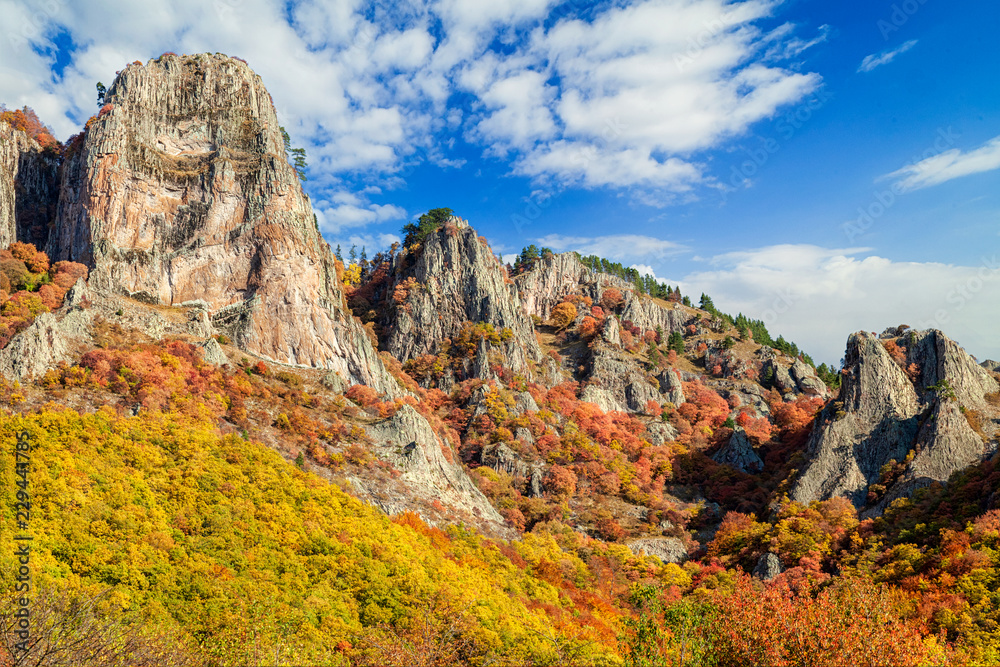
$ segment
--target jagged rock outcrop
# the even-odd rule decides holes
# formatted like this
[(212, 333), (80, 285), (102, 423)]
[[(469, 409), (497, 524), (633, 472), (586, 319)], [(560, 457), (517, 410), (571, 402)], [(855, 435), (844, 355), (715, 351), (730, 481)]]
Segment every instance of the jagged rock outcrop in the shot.
[(544, 321), (550, 319), (552, 309), (569, 294), (577, 294), (590, 297), (595, 300), (599, 297), (597, 283), (598, 274), (582, 264), (574, 253), (563, 253), (540, 258), (529, 271), (515, 277), (515, 283), (525, 310), (529, 314), (537, 317)]
[(745, 473), (756, 473), (762, 471), (765, 464), (753, 447), (743, 428), (737, 427), (726, 444), (715, 453), (711, 458), (717, 463), (723, 464)]
[(148, 302), (173, 305), (200, 299), (208, 306), (214, 327), (226, 331), (239, 347), (274, 362), (338, 370), (353, 383), (366, 383), (379, 391), (398, 395), (398, 384), (388, 375), (362, 327), (344, 310), (331, 252), (320, 236), (309, 202), (287, 157), (275, 109), (259, 77), (242, 61), (220, 55), (168, 56), (124, 68), (106, 94), (107, 107), (69, 148), (63, 169), (58, 217), (47, 247), (51, 258), (78, 261), (91, 266), (91, 289), (126, 294)]
[(981, 362), (980, 366), (988, 371), (996, 373), (996, 372), (1000, 372), (1000, 362), (992, 360), (986, 360)]
[(626, 545), (634, 554), (639, 555), (643, 554), (658, 557), (663, 563), (679, 563), (687, 561), (688, 553), (683, 541), (675, 537), (646, 537), (631, 541)]
[[(875, 503), (867, 508), (866, 515), (879, 514), (889, 502), (933, 481), (945, 481), (953, 473), (983, 459), (993, 448), (971, 428), (970, 409), (994, 418), (996, 411), (984, 398), (998, 390), (997, 382), (956, 344), (936, 329), (922, 332), (909, 331), (895, 342), (906, 350), (907, 375), (883, 345), (888, 342), (864, 331), (852, 335), (848, 342), (844, 379), (840, 397), (821, 412), (807, 448), (808, 465), (792, 488), (791, 499), (803, 502), (843, 495), (861, 509), (870, 501), (869, 492), (875, 493)], [(890, 461), (902, 462), (910, 457), (903, 475), (897, 480), (880, 480), (880, 470)], [(986, 441), (995, 436), (996, 426), (992, 419), (982, 419)], [(888, 481), (892, 485), (883, 491), (878, 483)]]
[[(648, 297), (636, 293), (632, 284), (616, 276), (596, 272), (584, 265), (574, 253), (564, 253), (539, 259), (530, 270), (516, 277), (515, 282), (526, 311), (544, 321), (549, 319), (553, 308), (570, 294), (591, 298), (594, 303), (599, 303), (604, 292), (612, 287), (622, 293), (623, 302), (619, 313), (622, 320), (629, 320), (643, 331), (662, 329), (664, 335), (681, 330), (690, 316), (679, 304), (671, 304), (668, 308)], [(607, 332), (607, 336), (614, 337), (614, 332)], [(608, 339), (609, 344), (621, 343)]]
[(607, 317), (604, 322), (601, 335), (604, 342), (611, 346), (617, 347), (621, 347), (621, 327), (616, 317)]
[(668, 402), (672, 403), (676, 406), (683, 404), (686, 399), (683, 391), (682, 382), (675, 369), (666, 369), (656, 376), (660, 387), (660, 391)]
[(529, 474), (529, 467), (506, 443), (497, 443), (483, 447), (480, 460), (483, 465), (489, 467), (498, 472), (517, 477), (527, 478)]
[[(395, 275), (396, 286), (408, 285), (405, 299), (395, 310), (394, 320), (388, 328), (385, 338), (385, 348), (400, 361), (435, 352), (442, 342), (457, 335), (465, 322), (491, 324), (497, 332), (508, 328), (512, 334), (509, 340), (502, 342), (497, 352), (505, 367), (527, 376), (541, 355), (530, 319), (513, 284), (507, 281), (503, 267), (473, 229), (461, 219), (453, 218), (424, 240), (420, 247), (403, 255), (398, 261), (404, 266)], [(472, 366), (472, 377), (490, 379), (489, 346), (484, 342)]]
[(33, 243), (40, 249), (44, 248), (48, 238), (50, 225), (54, 220), (59, 191), (58, 182), (59, 159), (56, 154), (44, 151), (39, 144), (23, 132), (15, 129), (7, 123), (0, 121), (0, 248), (5, 248), (15, 241)]
[(640, 412), (645, 410), (647, 402), (651, 400), (659, 402), (660, 398), (658, 387), (654, 387), (647, 376), (630, 356), (620, 350), (598, 342), (593, 346), (587, 377), (589, 384), (581, 395), (581, 400), (595, 403), (605, 410)]
[(630, 291), (623, 293), (625, 297), (625, 304), (622, 309), (621, 316), (622, 320), (629, 320), (642, 331), (661, 331), (664, 336), (676, 331), (683, 331), (686, 321), (691, 317), (680, 304), (673, 304), (665, 306), (644, 295), (639, 295)]
[(539, 408), (533, 396), (529, 392), (525, 391), (516, 394), (514, 398), (515, 404), (512, 411), (515, 416), (520, 416), (529, 412), (538, 412)]
[[(441, 441), (428, 422), (409, 405), (404, 405), (390, 418), (365, 427), (373, 442), (372, 450), (402, 472), (400, 479), (408, 486), (414, 496), (427, 500), (438, 500), (461, 513), (465, 513), (497, 529), (502, 529), (504, 520), (469, 478), (462, 466), (445, 455), (444, 448), (449, 445)], [(405, 507), (405, 499), (400, 499), (394, 506)], [(360, 486), (363, 498), (367, 490)]]

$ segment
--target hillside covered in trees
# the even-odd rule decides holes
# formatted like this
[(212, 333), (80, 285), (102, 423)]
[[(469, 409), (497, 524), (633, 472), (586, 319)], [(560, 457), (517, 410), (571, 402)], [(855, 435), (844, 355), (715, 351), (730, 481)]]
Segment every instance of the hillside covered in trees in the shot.
[[(403, 242), (381, 249), (329, 248), (302, 187), (304, 154), (293, 154), (263, 83), (244, 61), (219, 54), (167, 55), (123, 69), (82, 132), (62, 147), (28, 109), (0, 116), (0, 494), (0, 665), (843, 665), (995, 664), (1000, 661), (1000, 375), (938, 330), (902, 326), (850, 335), (841, 369), (820, 364), (751, 315), (721, 313), (706, 293), (697, 299), (606, 259), (528, 246), (508, 266), (473, 226), (448, 208), (433, 208), (402, 228)], [(17, 634), (20, 608), (31, 610), (30, 642)], [(21, 568), (30, 569), (30, 604), (22, 604)], [(157, 243), (144, 243), (139, 229), (151, 229)]]

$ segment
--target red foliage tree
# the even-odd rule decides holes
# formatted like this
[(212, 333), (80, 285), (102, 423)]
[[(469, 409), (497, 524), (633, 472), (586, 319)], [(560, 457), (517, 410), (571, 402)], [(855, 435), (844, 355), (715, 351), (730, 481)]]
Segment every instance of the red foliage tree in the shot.
[(378, 393), (373, 389), (364, 385), (352, 385), (345, 393), (346, 397), (359, 405), (363, 407), (372, 407), (378, 400)]
[(746, 575), (738, 577), (734, 594), (721, 600), (717, 623), (716, 657), (719, 665), (773, 665), (831, 667), (846, 665), (924, 665), (931, 657), (918, 623), (904, 619), (899, 610), (906, 604), (901, 594), (863, 580), (844, 579), (814, 595), (807, 590), (795, 595), (787, 586), (779, 584), (761, 588)]
[(620, 290), (614, 288), (606, 289), (601, 296), (601, 303), (607, 311), (614, 311), (621, 307), (623, 300), (623, 296)]

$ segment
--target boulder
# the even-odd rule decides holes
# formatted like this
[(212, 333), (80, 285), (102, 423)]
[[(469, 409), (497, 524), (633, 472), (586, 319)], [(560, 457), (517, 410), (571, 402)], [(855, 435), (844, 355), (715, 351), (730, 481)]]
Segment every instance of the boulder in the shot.
[(484, 446), (480, 460), (483, 465), (489, 467), (498, 472), (507, 474), (513, 477), (520, 477), (527, 478), (529, 474), (529, 467), (506, 443), (498, 443)]
[(757, 473), (764, 469), (764, 463), (755, 450), (745, 431), (742, 427), (737, 427), (725, 445), (710, 458), (717, 463), (723, 464), (745, 473)]
[(799, 391), (804, 394), (818, 396), (822, 398), (829, 396), (829, 389), (824, 382), (820, 380), (813, 368), (800, 359), (797, 359), (790, 369), (790, 375), (794, 380)]
[(688, 551), (681, 539), (673, 537), (644, 537), (633, 540), (625, 545), (636, 555), (644, 555), (655, 556), (665, 563), (681, 563), (688, 559)]
[(202, 356), (205, 362), (218, 366), (228, 365), (229, 361), (221, 346), (215, 338), (209, 338), (197, 345), (202, 349)]
[(773, 579), (784, 571), (779, 558), (773, 553), (769, 552), (760, 556), (754, 569), (752, 576), (765, 581), (769, 581)]

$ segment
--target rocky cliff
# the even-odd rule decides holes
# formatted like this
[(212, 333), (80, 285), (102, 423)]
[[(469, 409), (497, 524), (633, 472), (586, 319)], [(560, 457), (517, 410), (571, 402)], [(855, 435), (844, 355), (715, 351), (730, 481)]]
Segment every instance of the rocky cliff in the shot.
[(227, 332), (244, 350), (281, 363), (334, 369), (353, 382), (368, 384), (383, 392), (397, 391), (361, 327), (344, 309), (331, 253), (321, 237), (294, 168), (289, 165), (274, 106), (259, 77), (241, 60), (218, 55), (169, 56), (124, 68), (108, 91), (104, 109), (89, 125), (83, 138), (69, 147), (63, 171), (57, 223), (47, 246), (51, 257), (82, 262), (91, 267), (91, 287), (97, 291), (118, 292), (156, 304), (204, 303), (217, 329)]
[(998, 383), (963, 350), (938, 330), (912, 332), (884, 341), (863, 331), (852, 335), (848, 342), (841, 396), (821, 413), (807, 449), (807, 465), (793, 487), (791, 498), (801, 502), (843, 495), (869, 514), (879, 514), (889, 502), (933, 481), (946, 481), (951, 474), (983, 459), (995, 448), (997, 410), (986, 398), (998, 391)]
[(527, 312), (544, 320), (550, 318), (552, 309), (567, 296), (573, 294), (591, 298), (595, 303), (599, 303), (604, 292), (612, 287), (621, 293), (623, 301), (620, 311), (620, 319), (629, 321), (644, 331), (662, 329), (665, 334), (682, 330), (685, 323), (691, 318), (691, 314), (678, 304), (659, 303), (647, 296), (636, 293), (633, 284), (610, 274), (595, 272), (583, 264), (575, 253), (568, 252), (539, 259), (530, 270), (516, 277), (515, 282), (522, 301)]
[[(507, 278), (504, 270), (489, 248), (468, 224), (457, 218), (453, 219), (429, 235), (419, 247), (407, 251), (397, 261), (399, 265), (393, 280), (398, 294), (401, 287), (405, 294), (394, 309), (394, 319), (386, 329), (385, 348), (400, 361), (435, 352), (444, 340), (456, 336), (464, 323), (488, 323), (498, 331), (509, 329), (511, 334), (496, 352), (504, 366), (527, 377), (541, 356), (532, 324), (516, 290)], [(488, 349), (487, 358), (474, 364), (475, 376), (485, 378), (489, 370)]]
[(574, 253), (563, 253), (556, 255), (550, 255), (539, 259), (531, 269), (515, 278), (515, 283), (526, 312), (543, 320), (549, 319), (552, 309), (569, 294), (579, 294), (596, 300), (600, 297), (596, 273), (582, 264)]
[(45, 246), (54, 219), (58, 194), (58, 181), (59, 159), (54, 153), (45, 152), (39, 144), (23, 132), (15, 129), (5, 122), (0, 122), (0, 247), (5, 248), (15, 241), (31, 243), (40, 248)]

